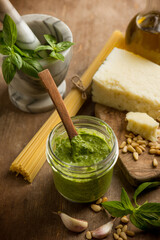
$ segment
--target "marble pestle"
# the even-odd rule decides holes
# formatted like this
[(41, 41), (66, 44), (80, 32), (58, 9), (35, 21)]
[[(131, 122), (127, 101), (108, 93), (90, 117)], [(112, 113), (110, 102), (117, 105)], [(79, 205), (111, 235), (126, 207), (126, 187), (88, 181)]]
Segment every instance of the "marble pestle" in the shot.
[(16, 24), (17, 28), (17, 39), (16, 43), (20, 48), (25, 49), (34, 49), (41, 44), (40, 43), (40, 42), (23, 19), (21, 17), (17, 11), (10, 2), (9, 0), (0, 0), (0, 20), (2, 23), (5, 15), (6, 14), (8, 14), (13, 20)]

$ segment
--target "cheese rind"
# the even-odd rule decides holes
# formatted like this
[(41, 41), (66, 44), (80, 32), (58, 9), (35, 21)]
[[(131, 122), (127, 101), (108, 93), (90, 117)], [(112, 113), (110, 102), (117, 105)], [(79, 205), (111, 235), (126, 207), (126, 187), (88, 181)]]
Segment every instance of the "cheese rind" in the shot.
[(156, 119), (159, 115), (160, 103), (160, 66), (146, 59), (125, 50), (114, 48), (108, 57), (100, 67), (93, 77), (92, 92), (92, 101), (121, 110), (125, 110), (137, 112), (145, 112), (151, 116)]
[(159, 125), (159, 123), (157, 122), (151, 117), (145, 113), (135, 112), (130, 112), (126, 114), (126, 118), (128, 122), (127, 126), (127, 130), (132, 132), (136, 134), (140, 134), (142, 137), (151, 141), (156, 141), (157, 139), (157, 129)]

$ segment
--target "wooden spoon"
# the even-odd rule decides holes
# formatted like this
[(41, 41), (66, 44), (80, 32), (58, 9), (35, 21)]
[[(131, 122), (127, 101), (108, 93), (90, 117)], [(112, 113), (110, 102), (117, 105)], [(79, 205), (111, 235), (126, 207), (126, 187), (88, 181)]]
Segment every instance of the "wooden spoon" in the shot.
[(38, 74), (40, 78), (45, 86), (56, 108), (63, 123), (68, 134), (70, 141), (74, 136), (78, 135), (78, 134), (75, 128), (67, 110), (65, 106), (62, 98), (52, 77), (48, 69), (44, 70)]

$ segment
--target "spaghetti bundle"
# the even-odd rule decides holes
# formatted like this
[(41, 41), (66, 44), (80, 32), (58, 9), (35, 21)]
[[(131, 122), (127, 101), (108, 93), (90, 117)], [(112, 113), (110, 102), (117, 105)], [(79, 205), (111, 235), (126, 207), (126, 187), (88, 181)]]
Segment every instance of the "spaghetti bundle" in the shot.
[[(60, 121), (59, 115), (56, 110), (53, 113), (31, 140), (13, 162), (11, 165), (10, 170), (17, 173), (17, 175), (20, 174), (29, 182), (31, 183), (43, 165), (46, 160), (45, 151), (46, 145), (46, 141), (49, 134), (55, 125), (57, 125)], [(121, 32), (115, 31), (109, 40), (105, 45), (101, 51), (89, 67), (81, 77), (82, 82), (85, 88), (91, 84), (92, 78), (94, 74), (110, 52), (111, 52), (114, 47), (118, 47), (123, 48), (124, 46), (124, 38)], [(83, 104), (85, 100), (81, 96), (81, 92), (77, 89), (72, 89), (64, 100), (65, 105), (71, 117), (77, 114), (77, 113)]]

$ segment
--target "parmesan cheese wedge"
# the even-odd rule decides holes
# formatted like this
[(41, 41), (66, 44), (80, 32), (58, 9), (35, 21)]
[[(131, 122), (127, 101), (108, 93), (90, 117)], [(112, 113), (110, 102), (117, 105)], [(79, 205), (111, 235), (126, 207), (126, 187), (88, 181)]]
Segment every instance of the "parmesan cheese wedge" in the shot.
[(127, 126), (127, 130), (132, 132), (136, 134), (140, 134), (142, 137), (146, 139), (154, 142), (157, 141), (157, 129), (159, 125), (159, 123), (157, 122), (151, 117), (145, 113), (137, 112), (130, 112), (126, 114), (126, 118), (128, 122)]
[(114, 48), (110, 54), (104, 62), (100, 67), (93, 77), (92, 92), (92, 97), (93, 101), (101, 104), (115, 108), (120, 110), (124, 110), (136, 112), (145, 112), (149, 115), (156, 119), (160, 114), (159, 112), (160, 108), (160, 66), (146, 59), (125, 50)]

